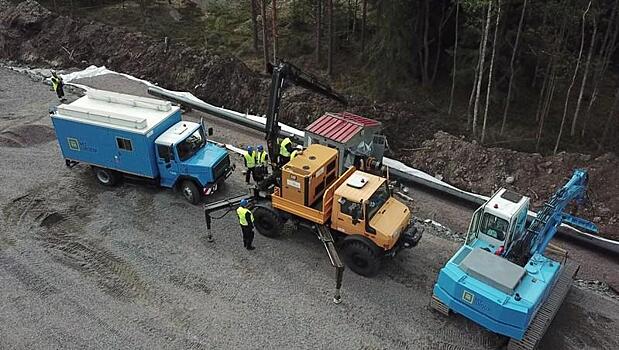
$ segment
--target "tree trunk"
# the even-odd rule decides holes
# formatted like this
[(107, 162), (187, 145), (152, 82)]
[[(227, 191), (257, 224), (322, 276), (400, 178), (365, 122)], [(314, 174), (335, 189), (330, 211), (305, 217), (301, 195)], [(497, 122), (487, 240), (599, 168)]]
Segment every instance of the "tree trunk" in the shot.
[[(619, 0), (616, 0), (606, 33), (598, 56), (599, 56), (598, 60), (601, 61), (596, 64), (596, 72), (594, 78), (594, 85), (583, 122), (583, 127), (581, 131), (581, 137), (584, 138), (586, 129), (587, 123), (590, 118), (592, 108), (597, 98), (599, 91), (599, 83), (603, 80), (612, 56), (615, 51), (616, 47), (615, 45), (619, 31), (619, 24), (615, 19), (617, 15)], [(610, 38), (610, 34), (613, 30), (614, 25), (614, 34)]]
[(581, 105), (585, 87), (589, 72), (589, 70), (592, 54), (594, 47), (597, 31), (597, 22), (594, 16), (593, 21), (593, 31), (592, 35), (588, 54), (583, 75), (579, 94), (576, 107), (572, 121), (570, 136), (574, 136), (576, 132), (576, 126), (577, 120)]
[(321, 46), (322, 24), (322, 4), (323, 0), (316, 0), (316, 20), (315, 43), (315, 60), (317, 65), (320, 65), (321, 57)]
[[(474, 77), (474, 82), (469, 99), (467, 110), (467, 131), (472, 125), (472, 118), (471, 109), (473, 106), (475, 94), (477, 87), (478, 82), (479, 84), (479, 75), (480, 77), (479, 71), (480, 67), (479, 67), (482, 49), (483, 42), (481, 39), (478, 50), (478, 61), (476, 66), (474, 69), (475, 76)], [(483, 27), (482, 30), (483, 33)]]
[(278, 43), (277, 22), (277, 4), (276, 0), (272, 0), (272, 31), (273, 53), (273, 63), (277, 65)]
[(262, 0), (261, 9), (262, 30), (263, 50), (263, 56), (265, 71), (267, 74), (269, 70), (269, 48), (267, 32), (266, 8), (267, 4), (267, 0)]
[(590, 0), (588, 4), (587, 9), (583, 12), (582, 19), (581, 39), (581, 43), (575, 69), (569, 86), (566, 95), (566, 97), (562, 119), (559, 132), (557, 138), (553, 152), (556, 155), (559, 146), (562, 133), (566, 118), (568, 106), (572, 88), (573, 88), (580, 65), (581, 61), (584, 44), (585, 30), (586, 20), (586, 16), (590, 8), (592, 0)]
[(555, 69), (553, 64), (552, 72), (548, 84), (547, 94), (544, 102), (542, 111), (540, 116), (539, 127), (537, 136), (536, 147), (536, 152), (539, 151), (539, 147), (543, 132), (544, 123), (545, 119), (548, 114), (553, 101), (556, 84), (556, 78)]
[(429, 41), (428, 37), (429, 33), (429, 19), (430, 13), (429, 9), (430, 3), (429, 5), (429, 0), (424, 0), (425, 9), (424, 18), (423, 41), (423, 48), (422, 67), (421, 71), (422, 75), (422, 85), (426, 87), (429, 83), (429, 72), (428, 68), (429, 64)]
[[(531, 83), (531, 87), (535, 87), (538, 74), (540, 67), (540, 62), (539, 55), (537, 55), (536, 58), (536, 63), (535, 65), (533, 78)], [(544, 28), (546, 28), (548, 9), (549, 7), (547, 3), (544, 9), (542, 23), (542, 27), (543, 29), (542, 34), (544, 37), (548, 35), (548, 31)]]
[(490, 102), (490, 96), (493, 78), (493, 72), (494, 62), (496, 50), (496, 46), (498, 30), (500, 22), (501, 8), (501, 0), (498, 0), (495, 27), (493, 42), (488, 79), (485, 104), (483, 124), (482, 128), (481, 143), (483, 144), (484, 140), (485, 140), (488, 110)]
[(440, 58), (442, 50), (442, 43), (443, 29), (449, 18), (451, 14), (451, 10), (446, 16), (445, 11), (448, 4), (443, 4), (441, 11), (441, 19), (438, 26), (438, 36), (436, 48), (435, 58), (434, 62), (432, 75), (430, 80), (430, 84), (434, 84), (437, 75), (439, 63), (440, 63)]
[(543, 106), (544, 104), (546, 91), (548, 87), (548, 83), (550, 76), (551, 75), (549, 75), (552, 62), (553, 61), (549, 62), (545, 71), (543, 83), (540, 92), (538, 102), (538, 106), (536, 112), (536, 117), (535, 121), (538, 122), (540, 121), (540, 117), (543, 110)]
[(252, 18), (253, 36), (253, 46), (254, 52), (258, 52), (258, 34), (257, 13), (257, 6), (256, 1), (258, 0), (251, 0), (251, 14)]
[(333, 71), (333, 52), (334, 38), (333, 7), (333, 0), (327, 0), (327, 8), (328, 12), (327, 16), (328, 18), (328, 33), (329, 37), (328, 42), (328, 57), (327, 74), (332, 77)]
[(488, 8), (486, 16), (486, 21), (482, 39), (483, 44), (482, 47), (482, 51), (479, 60), (479, 69), (478, 73), (479, 77), (478, 82), (476, 89), (476, 94), (474, 106), (473, 117), (473, 122), (472, 129), (473, 137), (476, 137), (476, 132), (477, 120), (479, 109), (481, 87), (483, 80), (483, 75), (485, 59), (487, 42), (491, 16), (493, 1), (488, 2)]
[(619, 113), (617, 113), (617, 108), (619, 108), (619, 88), (617, 88), (613, 104), (610, 110), (604, 126), (601, 141), (599, 145), (599, 150), (601, 151), (603, 146), (606, 141), (610, 129), (612, 128), (616, 129), (619, 121), (615, 121), (613, 124), (613, 117), (616, 118)]
[(453, 110), (454, 95), (455, 87), (456, 76), (457, 68), (456, 70), (457, 64), (456, 66), (457, 60), (458, 36), (459, 16), (459, 0), (456, 0), (456, 7), (455, 30), (455, 35), (454, 44), (453, 59), (452, 78), (452, 82), (450, 96), (450, 101), (448, 110), (448, 114), (451, 115)]
[(366, 36), (366, 31), (367, 11), (367, 0), (363, 0), (362, 7), (362, 15), (361, 42), (361, 50), (362, 56), (365, 56)]
[(524, 0), (523, 6), (519, 23), (516, 36), (511, 58), (510, 63), (510, 76), (508, 86), (508, 94), (507, 94), (505, 107), (500, 131), (501, 137), (504, 133), (506, 124), (507, 116), (510, 104), (513, 84), (514, 70), (514, 65), (519, 43), (519, 40), (522, 29), (523, 23), (525, 16), (527, 4), (527, 0)]

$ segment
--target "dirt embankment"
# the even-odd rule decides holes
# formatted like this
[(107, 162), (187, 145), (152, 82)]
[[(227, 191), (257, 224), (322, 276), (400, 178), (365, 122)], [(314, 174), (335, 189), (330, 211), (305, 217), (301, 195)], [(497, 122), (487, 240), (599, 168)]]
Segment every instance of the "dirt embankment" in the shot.
[(260, 103), (265, 97), (259, 91), (265, 91), (263, 79), (234, 57), (214, 55), (187, 47), (181, 44), (173, 44), (167, 47), (163, 41), (155, 40), (144, 34), (131, 32), (95, 22), (86, 22), (54, 14), (33, 0), (24, 1), (16, 5), (0, 0), (0, 58), (19, 61), (23, 63), (42, 64), (60, 67), (84, 67), (88, 65), (104, 65), (112, 69), (129, 73), (158, 83), (168, 88), (193, 91), (199, 96), (216, 105), (225, 105), (240, 110), (247, 110)]
[(539, 154), (530, 154), (499, 148), (487, 148), (475, 143), (468, 142), (443, 132), (437, 132), (433, 140), (425, 141), (421, 148), (403, 157), (406, 163), (432, 174), (457, 187), (478, 193), (490, 195), (500, 187), (505, 187), (531, 197), (533, 207), (537, 208), (568, 180), (575, 168), (585, 168), (589, 171), (588, 202), (575, 213), (595, 222), (601, 229), (602, 235), (615, 239), (619, 238), (619, 158), (610, 152), (596, 158), (586, 155), (565, 153), (544, 157)]

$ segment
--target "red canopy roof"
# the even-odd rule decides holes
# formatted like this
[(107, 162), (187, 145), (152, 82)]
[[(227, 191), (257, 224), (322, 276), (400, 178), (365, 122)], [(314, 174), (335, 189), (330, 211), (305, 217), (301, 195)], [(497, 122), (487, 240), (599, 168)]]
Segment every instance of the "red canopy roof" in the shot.
[(364, 127), (380, 126), (378, 121), (346, 112), (341, 113), (327, 113), (319, 118), (306, 128), (306, 131), (325, 137), (340, 143), (346, 143)]

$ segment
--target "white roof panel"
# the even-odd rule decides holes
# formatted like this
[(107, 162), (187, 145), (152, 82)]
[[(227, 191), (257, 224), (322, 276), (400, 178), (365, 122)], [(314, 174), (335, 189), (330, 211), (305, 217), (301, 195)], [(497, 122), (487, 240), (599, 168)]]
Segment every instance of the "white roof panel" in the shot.
[(179, 106), (172, 106), (170, 102), (100, 90), (89, 90), (86, 95), (71, 103), (58, 106), (55, 117), (95, 125), (142, 134), (146, 134), (161, 122), (178, 111)]
[[(496, 192), (493, 196), (488, 202), (486, 206), (485, 211), (486, 211), (503, 218), (509, 218), (515, 213), (523, 206), (526, 205), (529, 198), (524, 196), (521, 196), (511, 192), (504, 188), (503, 188)], [(514, 201), (506, 198), (510, 193), (519, 196), (516, 197), (517, 201)]]
[(194, 132), (201, 125), (198, 123), (187, 121), (180, 121), (171, 127), (159, 136), (155, 141), (157, 144), (166, 145), (173, 145), (179, 141), (184, 139)]

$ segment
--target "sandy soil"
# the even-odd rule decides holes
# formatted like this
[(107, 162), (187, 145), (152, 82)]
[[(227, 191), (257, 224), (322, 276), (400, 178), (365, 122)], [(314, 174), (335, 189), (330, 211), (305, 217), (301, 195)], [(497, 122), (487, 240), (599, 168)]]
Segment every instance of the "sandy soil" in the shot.
[[(129, 181), (114, 189), (100, 188), (87, 167), (65, 168), (56, 142), (45, 138), (39, 142), (23, 134), (28, 144), (0, 146), (1, 173), (0, 200), (1, 207), (0, 264), (0, 348), (179, 348), (206, 349), (217, 348), (462, 349), (501, 348), (504, 341), (460, 316), (446, 318), (431, 311), (427, 305), (438, 269), (460, 245), (428, 232), (418, 247), (385, 264), (382, 275), (370, 280), (346, 271), (344, 281), (344, 304), (332, 305), (333, 273), (319, 242), (310, 233), (290, 231), (283, 239), (272, 240), (256, 236), (256, 252), (243, 251), (238, 227), (231, 214), (215, 222), (215, 244), (205, 242), (201, 208), (185, 203), (176, 193)], [(619, 303), (586, 290), (572, 289), (541, 348), (550, 349), (613, 349), (618, 347)], [(0, 68), (0, 79), (12, 88), (0, 91), (0, 132), (23, 124), (51, 128), (46, 110), (56, 102), (48, 87), (17, 73)], [(240, 145), (259, 142), (260, 136), (223, 123), (213, 123), (216, 129), (215, 139)], [(108, 76), (90, 84), (135, 94), (144, 88)], [(237, 172), (219, 197), (243, 192), (242, 180)], [(444, 204), (457, 214), (448, 225), (461, 225), (468, 215), (453, 205)], [(434, 214), (438, 220), (443, 210), (436, 210)], [(189, 113), (188, 118), (198, 118), (197, 114)]]

